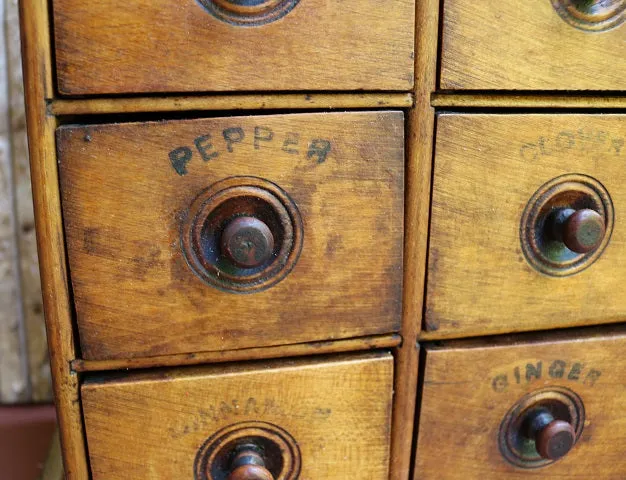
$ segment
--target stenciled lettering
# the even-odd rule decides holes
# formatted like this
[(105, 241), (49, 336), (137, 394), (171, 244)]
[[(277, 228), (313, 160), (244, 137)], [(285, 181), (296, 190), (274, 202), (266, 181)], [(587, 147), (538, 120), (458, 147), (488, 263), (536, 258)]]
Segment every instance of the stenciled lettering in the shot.
[(550, 157), (562, 155), (575, 150), (594, 155), (594, 157), (600, 159), (607, 155), (612, 156), (620, 156), (625, 142), (624, 137), (616, 137), (603, 130), (595, 130), (582, 128), (575, 131), (567, 130), (562, 131), (555, 135), (541, 135), (535, 141), (525, 142), (520, 146), (519, 154), (525, 160), (531, 162), (536, 161), (542, 157)]
[(494, 391), (499, 393), (505, 391), (513, 385), (524, 385), (543, 380), (544, 375), (547, 375), (547, 383), (549, 386), (549, 380), (564, 380), (570, 382), (583, 384), (590, 387), (594, 386), (600, 379), (602, 372), (596, 369), (591, 368), (587, 368), (585, 364), (580, 362), (569, 362), (559, 359), (546, 362), (547, 372), (544, 372), (544, 361), (540, 360), (533, 362), (528, 362), (522, 365), (514, 366), (509, 373), (502, 372), (494, 376), (491, 380), (491, 386)]
[(301, 140), (301, 134), (297, 132), (276, 133), (270, 126), (257, 125), (249, 132), (238, 126), (225, 128), (215, 134), (207, 132), (190, 140), (190, 146), (182, 146), (175, 148), (169, 152), (169, 162), (174, 171), (180, 176), (188, 174), (190, 164), (196, 156), (205, 164), (225, 155), (241, 152), (250, 153), (249, 149), (257, 151), (272, 147), (278, 152), (284, 152), (294, 157), (298, 156), (317, 165), (325, 163), (332, 151), (332, 143), (329, 139), (316, 138), (306, 141)]

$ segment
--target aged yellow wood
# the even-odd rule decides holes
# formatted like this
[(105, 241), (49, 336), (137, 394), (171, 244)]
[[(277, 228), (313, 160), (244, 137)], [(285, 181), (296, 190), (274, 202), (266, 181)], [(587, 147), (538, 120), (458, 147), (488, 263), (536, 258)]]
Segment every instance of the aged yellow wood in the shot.
[[(78, 325), (84, 359), (97, 360), (236, 349), (336, 339), (393, 332), (400, 328), (402, 275), (404, 127), (402, 112), (353, 113), (234, 117), (201, 120), (63, 127), (57, 132), (65, 224)], [(181, 251), (181, 229), (191, 203), (203, 191), (220, 180), (244, 175), (265, 178), (282, 188), (296, 204), (303, 221), (303, 248), (291, 272), (280, 282), (263, 291), (246, 294), (225, 293), (205, 284), (189, 267)], [(176, 171), (171, 161), (184, 146), (191, 159)], [(208, 161), (203, 161), (194, 141), (201, 145)], [(327, 145), (328, 153), (320, 154), (314, 145)], [(225, 135), (241, 141), (225, 141)]]
[(626, 95), (592, 95), (576, 96), (557, 94), (492, 94), (462, 93), (445, 93), (434, 93), (431, 98), (431, 106), (442, 108), (448, 107), (467, 108), (538, 108), (597, 109), (609, 109), (626, 108)]
[(48, 2), (40, 0), (21, 0), (20, 5), (21, 30), (23, 41), (23, 64), (25, 81), (26, 111), (29, 139), (29, 148), (39, 256), (41, 271), (44, 310), (46, 317), (47, 334), (62, 448), (64, 453), (64, 467), (66, 480), (84, 480), (89, 477), (84, 442), (77, 376), (70, 368), (70, 361), (76, 358), (72, 324), (72, 314), (68, 291), (65, 244), (63, 234), (54, 133), (57, 123), (55, 119), (45, 115), (45, 98), (49, 98), (52, 93), (52, 81), (49, 55), (50, 41), (50, 32), (48, 28)]
[(282, 346), (209, 352), (202, 352), (156, 357), (120, 359), (116, 360), (87, 360), (77, 359), (72, 362), (72, 368), (78, 372), (137, 369), (144, 368), (167, 367), (243, 361), (259, 359), (267, 359), (328, 354), (398, 347), (403, 339), (397, 334), (377, 336), (334, 341), (330, 342), (312, 342), (308, 343)]
[(206, 440), (224, 427), (253, 421), (270, 423), (287, 431), (296, 441), (300, 451), (302, 466), (299, 478), (385, 480), (388, 476), (393, 367), (392, 355), (381, 353), (352, 357), (336, 357), (328, 360), (284, 361), (215, 368), (205, 368), (91, 378), (81, 387), (93, 480), (146, 479), (154, 480), (193, 477), (195, 455)]
[(553, 7), (557, 0), (521, 3), (515, 0), (507, 0), (496, 2), (476, 2), (469, 0), (446, 0), (444, 6), (440, 88), (454, 90), (623, 90), (626, 73), (626, 29), (624, 25), (605, 32), (591, 32), (576, 28), (562, 19)]
[(285, 16), (278, 21), (260, 26), (237, 26), (216, 19), (196, 0), (185, 0), (173, 3), (166, 0), (108, 0), (86, 3), (76, 0), (55, 0), (54, 5), (54, 28), (59, 91), (66, 95), (166, 92), (338, 90), (386, 90), (409, 91), (413, 84), (414, 0), (396, 0), (383, 3), (373, 0), (347, 0), (340, 2), (321, 0), (302, 0)]
[[(477, 114), (447, 114), (439, 116), (435, 160), (426, 308), (426, 338), (475, 335), (616, 322), (623, 321), (626, 298), (620, 293), (626, 280), (626, 269), (621, 268), (626, 230), (622, 219), (626, 204), (623, 162), (626, 155), (626, 119), (625, 115), (549, 114)], [(600, 182), (611, 196), (615, 214), (615, 222), (608, 246), (596, 261), (583, 271), (566, 277), (548, 276), (531, 267), (522, 252), (520, 231), (522, 215), (533, 194), (548, 181), (569, 173), (588, 175)]]
[(54, 115), (90, 115), (105, 114), (186, 111), (240, 110), (307, 109), (383, 108), (407, 108), (413, 106), (413, 96), (409, 93), (368, 93), (352, 94), (348, 93), (326, 94), (314, 93), (310, 94), (247, 94), (180, 96), (129, 98), (102, 98), (69, 100), (65, 99), (54, 99), (48, 105), (49, 112)]
[(405, 204), (404, 281), (403, 302), (402, 346), (396, 350), (396, 367), (392, 449), (391, 479), (404, 480), (410, 478), (411, 456), (417, 383), (418, 353), (417, 338), (421, 325), (426, 264), (433, 137), (434, 133), (434, 110), (430, 105), (430, 97), (436, 87), (437, 65), (437, 46), (439, 19), (439, 0), (425, 0), (416, 3), (416, 57), (415, 106), (407, 113), (407, 162)]
[[(421, 403), (415, 479), (486, 480), (539, 478), (547, 480), (569, 478), (594, 478), (600, 480), (618, 480), (624, 477), (626, 463), (623, 452), (626, 447), (626, 428), (623, 412), (626, 407), (626, 364), (623, 353), (626, 346), (626, 337), (623, 327), (620, 331), (603, 333), (599, 330), (590, 335), (579, 332), (569, 336), (544, 334), (529, 342), (506, 338), (502, 341), (472, 342), (465, 349), (461, 341), (439, 347), (426, 346), (426, 364)], [(501, 422), (511, 407), (529, 392), (563, 386), (578, 395), (584, 403), (585, 417), (581, 438), (565, 457), (549, 466), (529, 470), (513, 466), (504, 460), (498, 448), (498, 435)]]

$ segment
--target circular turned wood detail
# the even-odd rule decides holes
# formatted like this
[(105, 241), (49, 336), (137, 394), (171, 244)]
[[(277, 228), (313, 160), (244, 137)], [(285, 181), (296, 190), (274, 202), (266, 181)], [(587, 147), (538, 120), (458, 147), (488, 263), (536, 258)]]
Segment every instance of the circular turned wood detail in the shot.
[(549, 181), (540, 187), (530, 199), (522, 216), (520, 226), (520, 235), (522, 249), (529, 264), (540, 272), (553, 276), (565, 276), (577, 273), (592, 265), (602, 254), (610, 239), (614, 223), (614, 211), (612, 201), (608, 192), (601, 183), (589, 176), (577, 174), (567, 174)]
[(571, 25), (581, 30), (592, 32), (601, 32), (616, 28), (623, 24), (626, 17), (626, 0), (552, 0), (552, 5), (561, 18)]
[(252, 27), (259, 26), (279, 20), (293, 10), (300, 0), (199, 0), (206, 10), (217, 19), (235, 26)]
[(199, 194), (190, 206), (181, 228), (181, 248), (187, 264), (195, 274), (207, 284), (224, 291), (235, 293), (248, 293), (257, 292), (271, 287), (286, 277), (296, 264), (303, 246), (303, 223), (297, 206), (285, 191), (271, 182), (257, 177), (232, 177), (218, 182)]
[(276, 425), (264, 422), (251, 421), (232, 424), (216, 432), (208, 438), (197, 453), (194, 465), (195, 480), (295, 480), (299, 478), (301, 466), (301, 455), (297, 442), (287, 431)]
[(507, 461), (518, 467), (525, 468), (534, 468), (546, 466), (567, 455), (575, 446), (582, 433), (584, 427), (585, 413), (582, 401), (573, 391), (562, 387), (549, 387), (529, 393), (519, 400), (508, 412), (501, 423), (498, 439), (500, 452)]

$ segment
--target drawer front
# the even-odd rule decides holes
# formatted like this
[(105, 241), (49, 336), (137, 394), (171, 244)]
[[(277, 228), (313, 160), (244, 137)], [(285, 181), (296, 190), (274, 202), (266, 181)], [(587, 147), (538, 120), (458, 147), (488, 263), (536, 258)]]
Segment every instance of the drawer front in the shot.
[(61, 127), (57, 134), (64, 219), (76, 312), (83, 355), (89, 359), (121, 358), (277, 345), (386, 333), (399, 330), (401, 308), (403, 215), (403, 114), (399, 112), (311, 114), (223, 118), (155, 123), (71, 126)]
[(626, 4), (623, 0), (591, 1), (557, 0), (521, 3), (515, 0), (505, 0), (497, 2), (475, 2), (468, 0), (444, 0), (442, 64), (440, 85), (441, 89), (510, 90), (623, 90), (626, 73), (626, 27), (623, 23), (626, 16)]
[(410, 90), (413, 84), (414, 0), (392, 0), (385, 2), (370, 0), (327, 1), (323, 0), (149, 0), (103, 0), (87, 3), (77, 0), (54, 0), (54, 28), (58, 85), (61, 93), (68, 95), (168, 92), (330, 90)]
[[(476, 335), (622, 321), (626, 312), (626, 297), (620, 294), (626, 281), (626, 270), (622, 260), (626, 254), (626, 232), (622, 221), (626, 206), (624, 175), (626, 115), (464, 115), (450, 114), (439, 116), (437, 131), (425, 328), (435, 336)], [(590, 241), (585, 235), (593, 236), (591, 245), (575, 245), (576, 241)]]
[(339, 479), (387, 480), (388, 474), (393, 368), (393, 357), (386, 353), (364, 356), (344, 357), (323, 361), (292, 361), (266, 364), (256, 367), (233, 367), (174, 371), (163, 373), (131, 375), (116, 379), (90, 379), (82, 387), (82, 399), (93, 480), (191, 479), (210, 480), (233, 478), (269, 478), (257, 472), (257, 476), (229, 476), (236, 451), (257, 448), (265, 468), (277, 479)]
[(459, 344), (427, 349), (420, 419), (415, 478), (422, 480), (441, 479), (528, 479), (594, 478), (600, 480), (620, 480), (626, 477), (626, 420), (623, 413), (626, 408), (626, 362), (623, 354), (626, 343), (623, 328), (619, 334), (594, 337), (572, 337), (564, 339), (542, 336), (538, 343), (506, 344), (475, 344), (465, 349)]

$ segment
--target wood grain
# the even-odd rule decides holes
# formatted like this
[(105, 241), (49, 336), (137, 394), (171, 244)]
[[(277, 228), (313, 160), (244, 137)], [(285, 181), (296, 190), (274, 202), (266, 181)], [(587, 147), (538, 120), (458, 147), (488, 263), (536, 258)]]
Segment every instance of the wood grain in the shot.
[(575, 28), (560, 18), (549, 1), (521, 3), (515, 0), (505, 0), (497, 2), (476, 2), (468, 0), (444, 0), (440, 89), (457, 90), (623, 90), (626, 73), (626, 28), (620, 27), (604, 32), (593, 33)]
[(592, 95), (576, 96), (551, 93), (547, 94), (530, 94), (498, 93), (487, 94), (467, 92), (459, 93), (441, 92), (432, 94), (431, 105), (438, 108), (517, 108), (540, 109), (611, 109), (626, 108), (626, 95)]
[(403, 339), (397, 334), (391, 334), (369, 337), (340, 340), (329, 342), (314, 342), (281, 346), (209, 352), (197, 352), (189, 354), (170, 355), (158, 357), (150, 357), (110, 360), (87, 360), (77, 359), (72, 362), (72, 368), (78, 372), (121, 370), (179, 366), (246, 361), (252, 360), (310, 356), (315, 355), (324, 355), (354, 351), (362, 351), (398, 347)]
[(404, 480), (410, 478), (411, 456), (417, 384), (418, 354), (417, 337), (421, 328), (425, 279), (430, 202), (431, 174), (435, 113), (430, 104), (431, 95), (436, 87), (438, 46), (439, 0), (423, 0), (416, 4), (416, 29), (415, 106), (407, 113), (407, 160), (405, 206), (405, 218), (403, 316), (402, 330), (403, 344), (396, 352), (396, 368), (392, 450), (391, 479)]
[[(626, 153), (625, 141), (626, 117), (622, 115), (530, 114), (526, 115), (488, 114), (466, 115), (447, 114), (439, 116), (434, 174), (428, 280), (424, 338), (455, 337), (616, 322), (623, 321), (626, 298), (619, 294), (626, 279), (626, 270), (619, 267), (624, 254), (626, 232), (621, 217), (626, 205), (622, 161)], [(609, 244), (597, 261), (580, 273), (560, 278), (541, 274), (528, 264), (521, 250), (520, 225), (522, 214), (533, 194), (549, 180), (568, 173), (587, 174), (602, 183), (612, 197), (616, 220)]]
[(382, 3), (375, 0), (345, 0), (341, 2), (329, 2), (325, 0), (301, 0), (291, 12), (276, 22), (257, 27), (234, 26), (216, 19), (194, 0), (184, 0), (173, 3), (167, 0), (105, 0), (87, 3), (77, 0), (54, 0), (54, 28), (59, 90), (64, 95), (170, 92), (336, 90), (410, 90), (413, 83), (414, 0), (398, 0)]
[(66, 480), (84, 480), (89, 477), (85, 448), (79, 392), (78, 377), (70, 368), (70, 361), (76, 358), (66, 264), (66, 256), (62, 222), (54, 132), (57, 125), (56, 119), (45, 115), (45, 99), (52, 95), (52, 84), (50, 58), (50, 32), (48, 26), (48, 2), (44, 0), (20, 0), (21, 33), (23, 40), (23, 61), (30, 160), (37, 233), (37, 240), (41, 272), (44, 309), (56, 407), (63, 453)]
[[(587, 336), (579, 333), (566, 339), (544, 335), (536, 342), (501, 342), (493, 346), (488, 342), (472, 342), (471, 348), (463, 348), (460, 342), (438, 348), (426, 346), (426, 362), (415, 473), (415, 480), (448, 479), (513, 479), (540, 478), (545, 480), (568, 478), (589, 478), (590, 474), (598, 480), (619, 480), (623, 478), (626, 464), (623, 453), (626, 445), (626, 424), (623, 413), (626, 406), (626, 363), (622, 353), (626, 347), (626, 337), (623, 333)], [(549, 387), (565, 387), (577, 394), (584, 402), (585, 420), (582, 435), (570, 453), (552, 465), (531, 470), (513, 467), (500, 455), (497, 438), (500, 425), (508, 410), (527, 393)], [(516, 368), (520, 371), (520, 383), (516, 379)], [(526, 377), (527, 368), (533, 374)], [(539, 369), (540, 379), (534, 372)]]
[[(346, 338), (392, 332), (400, 328), (402, 276), (404, 126), (402, 112), (311, 114), (126, 124), (69, 126), (59, 129), (58, 140), (64, 215), (78, 325), (84, 359), (97, 360), (246, 348)], [(286, 191), (297, 204), (304, 222), (304, 246), (297, 264), (284, 280), (264, 291), (246, 295), (225, 293), (203, 283), (188, 266), (179, 247), (181, 220), (195, 197), (216, 181), (241, 174), (269, 179)], [(172, 168), (168, 154), (182, 145), (194, 146), (194, 139), (207, 134), (213, 135), (213, 150), (220, 155), (205, 163), (195, 153), (182, 176)], [(312, 139), (328, 139), (332, 147), (325, 161), (306, 153)], [(244, 139), (229, 152), (221, 133), (231, 127), (243, 128)], [(273, 141), (254, 142), (256, 125), (273, 131)], [(284, 146), (285, 138), (297, 143)]]
[(184, 96), (76, 99), (56, 99), (50, 102), (48, 109), (51, 114), (59, 116), (68, 115), (126, 114), (133, 113), (186, 111), (253, 110), (267, 110), (288, 109), (292, 110), (315, 109), (394, 108), (407, 108), (413, 106), (413, 96), (409, 93), (338, 93), (328, 94), (322, 93), (300, 94), (223, 94)]
[(195, 455), (207, 438), (228, 425), (249, 421), (267, 422), (281, 427), (294, 437), (301, 451), (302, 467), (300, 478), (385, 480), (388, 476), (393, 367), (392, 355), (383, 353), (361, 356), (332, 358), (328, 360), (284, 361), (254, 365), (159, 372), (115, 377), (91, 377), (82, 388), (86, 425), (93, 480), (137, 479), (155, 480), (192, 477)]

